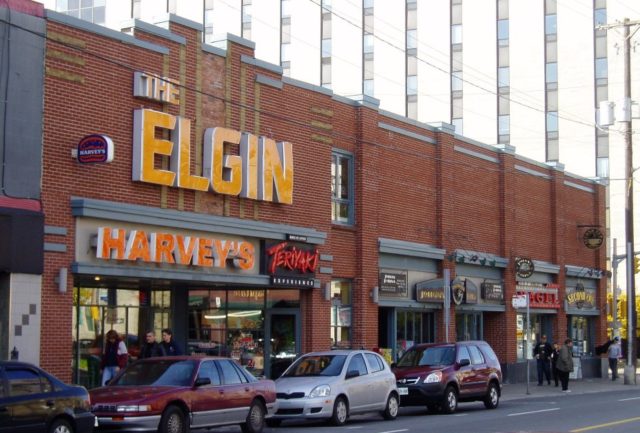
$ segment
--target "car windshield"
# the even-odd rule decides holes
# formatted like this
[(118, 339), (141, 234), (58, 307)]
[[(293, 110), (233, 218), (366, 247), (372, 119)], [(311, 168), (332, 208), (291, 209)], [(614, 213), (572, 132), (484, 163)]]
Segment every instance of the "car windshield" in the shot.
[(407, 351), (397, 363), (397, 367), (429, 366), (450, 365), (454, 363), (455, 359), (455, 351), (454, 347), (429, 347), (423, 350), (419, 350), (411, 349)]
[(283, 377), (294, 377), (317, 376), (338, 376), (342, 371), (346, 359), (346, 355), (321, 355), (313, 356), (306, 356), (299, 359), (286, 371)]
[(192, 378), (197, 362), (190, 360), (155, 360), (152, 362), (137, 362), (127, 367), (123, 374), (114, 381), (109, 385), (122, 386), (191, 386)]

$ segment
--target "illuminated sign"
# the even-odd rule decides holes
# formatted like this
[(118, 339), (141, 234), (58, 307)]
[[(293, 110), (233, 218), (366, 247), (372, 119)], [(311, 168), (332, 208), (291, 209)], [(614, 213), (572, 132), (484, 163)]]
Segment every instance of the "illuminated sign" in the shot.
[(165, 77), (160, 77), (142, 72), (134, 72), (133, 96), (174, 105), (179, 105), (179, 99), (180, 93), (179, 82)]
[[(170, 114), (146, 109), (134, 110), (134, 124), (132, 180), (199, 191), (211, 191), (216, 193), (258, 200), (291, 204), (293, 195), (293, 169), (292, 146), (290, 142), (277, 142), (271, 139), (220, 127), (206, 129), (204, 134), (203, 151), (203, 177), (190, 172), (191, 162), (190, 137), (191, 121)], [(156, 156), (170, 156), (170, 166), (167, 170), (156, 167)], [(239, 146), (239, 156), (225, 152), (225, 144), (233, 144)], [(171, 131), (171, 140), (158, 138), (157, 131)]]
[(113, 161), (114, 151), (114, 146), (112, 141), (109, 137), (104, 135), (92, 134), (82, 138), (77, 147), (77, 158), (78, 162), (87, 164), (94, 163), (109, 163)]
[(142, 230), (134, 230), (128, 231), (121, 228), (99, 227), (97, 233), (97, 241), (96, 258), (106, 260), (136, 261), (152, 263), (162, 263), (208, 267), (225, 268), (229, 265), (242, 270), (251, 270), (255, 263), (255, 248), (250, 242), (206, 237), (194, 237), (158, 232), (149, 232)]
[(444, 281), (441, 279), (432, 279), (434, 280), (423, 281), (425, 282), (416, 283), (416, 301), (421, 302), (444, 303), (445, 298), (444, 287)]
[(275, 244), (267, 245), (264, 252), (266, 271), (271, 277), (271, 284), (284, 287), (301, 287), (312, 288), (314, 285), (314, 276), (319, 263), (319, 253), (317, 249), (302, 245), (295, 245), (288, 242), (282, 242)]
[(567, 288), (566, 300), (568, 308), (589, 309), (594, 309), (596, 304), (595, 295), (595, 289), (587, 289), (580, 283), (578, 283), (575, 288), (571, 289)]
[(558, 293), (559, 285), (552, 283), (541, 284), (533, 283), (518, 283), (516, 286), (516, 294), (521, 295), (527, 295), (529, 298), (529, 306), (533, 308), (543, 308), (560, 309), (560, 302)]

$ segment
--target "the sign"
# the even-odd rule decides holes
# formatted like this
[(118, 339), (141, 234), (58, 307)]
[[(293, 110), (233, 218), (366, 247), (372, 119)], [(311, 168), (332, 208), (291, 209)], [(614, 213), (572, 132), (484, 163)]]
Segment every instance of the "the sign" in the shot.
[[(191, 173), (191, 146), (190, 139), (191, 124), (189, 120), (167, 113), (146, 109), (134, 110), (134, 125), (132, 175), (132, 180), (136, 181), (199, 191), (211, 191), (218, 194), (228, 195), (257, 200), (291, 204), (293, 196), (293, 151), (291, 142), (277, 142), (272, 139), (221, 127), (207, 128), (204, 133), (203, 150), (203, 170), (202, 175)], [(170, 166), (168, 170), (156, 167), (156, 156), (170, 156)], [(226, 152), (228, 144), (235, 145), (239, 148), (238, 155)], [(159, 138), (159, 131), (170, 131), (170, 140)]]
[(300, 235), (294, 234), (287, 234), (286, 237), (287, 240), (298, 242), (307, 242), (308, 240), (307, 236)]
[(514, 261), (515, 269), (517, 275), (521, 278), (529, 278), (533, 274), (534, 270), (534, 266), (533, 262), (530, 258), (522, 257), (516, 257)]
[(560, 309), (560, 301), (558, 293), (559, 289), (559, 285), (552, 283), (541, 284), (535, 283), (518, 283), (516, 286), (516, 294), (521, 295), (527, 295), (529, 298), (529, 306), (532, 308), (537, 308)]
[(580, 283), (578, 283), (575, 288), (567, 288), (566, 298), (567, 304), (567, 308), (585, 309), (594, 309), (596, 304), (595, 295), (595, 289), (587, 289)]
[(528, 295), (514, 295), (512, 298), (512, 304), (513, 308), (517, 309), (522, 308), (526, 308), (527, 306)]
[(604, 239), (604, 235), (599, 229), (595, 228), (590, 228), (584, 232), (582, 240), (584, 244), (587, 248), (593, 249), (597, 249), (602, 246)]
[(142, 72), (134, 72), (133, 96), (159, 102), (175, 105), (179, 105), (180, 89), (180, 82), (164, 77), (160, 77)]
[(406, 296), (408, 291), (407, 282), (407, 277), (406, 273), (401, 273), (379, 272), (379, 294), (386, 296)]
[(115, 260), (137, 262), (174, 264), (191, 266), (224, 268), (230, 266), (243, 270), (249, 270), (253, 268), (255, 263), (255, 248), (251, 242), (207, 237), (194, 237), (162, 232), (148, 232), (144, 230), (127, 230), (122, 228), (98, 227), (97, 235), (96, 258), (104, 260)]
[(481, 284), (482, 296), (487, 301), (504, 301), (504, 290), (502, 284), (496, 283), (485, 282)]
[(435, 279), (427, 281), (421, 282), (416, 284), (416, 302), (444, 303), (445, 297), (444, 288), (444, 284), (443, 279)]
[(108, 136), (96, 134), (92, 134), (81, 139), (77, 147), (77, 161), (84, 164), (99, 163), (109, 163), (113, 161), (114, 151), (114, 146), (112, 140)]
[(271, 276), (272, 284), (287, 287), (313, 287), (315, 273), (319, 263), (319, 253), (317, 249), (303, 244), (301, 245), (288, 242), (281, 242), (279, 243), (266, 245), (264, 251), (264, 261), (267, 273)]
[(451, 286), (451, 299), (455, 305), (461, 305), (465, 297), (466, 288), (465, 285), (465, 281), (457, 278), (452, 281)]

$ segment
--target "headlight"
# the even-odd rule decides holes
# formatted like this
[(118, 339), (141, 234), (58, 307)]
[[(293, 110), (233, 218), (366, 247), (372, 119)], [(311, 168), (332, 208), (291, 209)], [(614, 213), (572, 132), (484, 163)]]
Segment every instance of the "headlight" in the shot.
[(149, 405), (119, 405), (115, 408), (117, 412), (146, 412), (151, 410), (151, 406)]
[(430, 374), (424, 379), (424, 383), (437, 383), (441, 381), (442, 377), (442, 373), (441, 371), (437, 371)]
[(308, 397), (311, 398), (322, 397), (326, 397), (330, 395), (331, 390), (330, 386), (326, 385), (320, 385), (316, 387), (310, 392)]

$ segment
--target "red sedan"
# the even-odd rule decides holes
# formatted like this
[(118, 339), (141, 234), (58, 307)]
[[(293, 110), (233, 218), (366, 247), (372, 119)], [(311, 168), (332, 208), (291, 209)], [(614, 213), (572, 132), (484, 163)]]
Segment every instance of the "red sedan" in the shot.
[(144, 359), (131, 364), (107, 385), (90, 391), (93, 412), (97, 418), (97, 430), (111, 431), (115, 429), (169, 433), (184, 433), (191, 429), (240, 424), (244, 433), (260, 433), (264, 427), (265, 417), (271, 416), (276, 410), (276, 394), (274, 381), (268, 380), (258, 380), (233, 360), (227, 358), (180, 356)]

